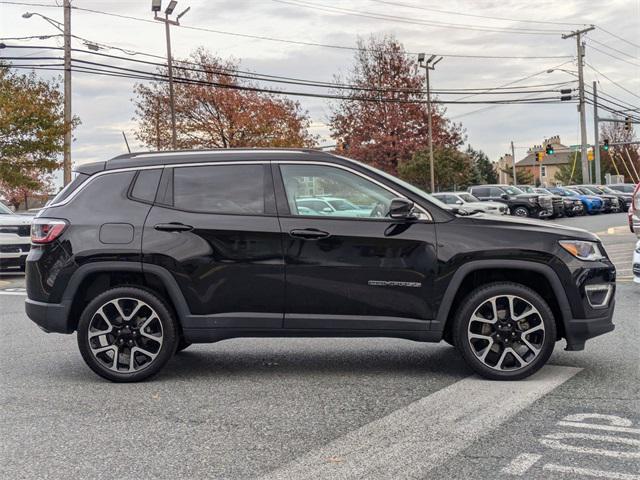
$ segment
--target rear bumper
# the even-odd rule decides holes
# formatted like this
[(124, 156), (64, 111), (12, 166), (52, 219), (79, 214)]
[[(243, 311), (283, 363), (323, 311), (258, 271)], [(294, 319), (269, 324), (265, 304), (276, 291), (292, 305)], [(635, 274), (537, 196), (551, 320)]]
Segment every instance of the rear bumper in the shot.
[(35, 301), (27, 298), (25, 302), (25, 309), (27, 316), (43, 330), (51, 334), (51, 332), (68, 334), (73, 332), (73, 327), (69, 324), (68, 317), (68, 307), (64, 304), (54, 304)]
[(609, 332), (614, 330), (615, 326), (612, 321), (615, 304), (613, 299), (606, 311), (602, 316), (586, 319), (571, 319), (565, 323), (566, 337), (567, 345), (565, 350), (574, 351), (584, 350), (586, 340)]

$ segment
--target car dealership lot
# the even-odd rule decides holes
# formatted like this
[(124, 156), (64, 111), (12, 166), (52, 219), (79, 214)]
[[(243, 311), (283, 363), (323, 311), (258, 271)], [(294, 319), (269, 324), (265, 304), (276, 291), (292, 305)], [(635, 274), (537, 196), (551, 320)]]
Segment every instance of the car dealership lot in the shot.
[(0, 277), (0, 323), (4, 328), (0, 351), (2, 416), (0, 477), (7, 478), (396, 478), (614, 478), (636, 480), (640, 477), (640, 356), (638, 348), (640, 289), (626, 279), (635, 238), (623, 229), (624, 214), (562, 219), (557, 222), (598, 232), (617, 267), (619, 276), (614, 332), (587, 342), (586, 351), (566, 353), (559, 342), (548, 366), (528, 381), (501, 383), (478, 380), (451, 347), (391, 339), (236, 339), (209, 345), (196, 345), (177, 355), (153, 381), (136, 384), (111, 384), (96, 377), (82, 362), (73, 336), (44, 335), (24, 314), (23, 278), (9, 273)]

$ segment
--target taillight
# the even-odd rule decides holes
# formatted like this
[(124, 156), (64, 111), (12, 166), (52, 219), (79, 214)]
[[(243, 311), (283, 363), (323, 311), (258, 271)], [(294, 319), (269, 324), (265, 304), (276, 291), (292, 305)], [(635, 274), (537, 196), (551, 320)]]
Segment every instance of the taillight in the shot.
[(59, 237), (64, 231), (68, 225), (67, 221), (58, 219), (36, 218), (31, 227), (31, 242), (35, 244), (45, 244), (50, 243)]

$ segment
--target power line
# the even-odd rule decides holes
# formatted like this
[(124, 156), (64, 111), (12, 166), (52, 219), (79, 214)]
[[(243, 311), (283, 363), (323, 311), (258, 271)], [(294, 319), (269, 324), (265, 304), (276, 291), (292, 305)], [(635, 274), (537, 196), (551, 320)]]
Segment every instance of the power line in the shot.
[(385, 0), (369, 0), (377, 3), (408, 8), (453, 15), (488, 19), (506, 21), (543, 24), (562, 25), (586, 25), (583, 23), (558, 22), (552, 21), (526, 20), (503, 17), (499, 17), (486, 15), (463, 13), (454, 11), (437, 9), (433, 8), (408, 4), (404, 3)]
[(555, 35), (562, 32), (559, 30), (552, 30), (530, 29), (502, 27), (502, 28), (463, 24), (458, 24), (434, 21), (418, 20), (400, 16), (372, 13), (340, 7), (326, 6), (300, 0), (295, 1), (291, 0), (271, 0), (274, 2), (304, 8), (332, 13), (341, 13), (353, 16), (383, 20), (411, 24), (434, 27), (498, 33), (520, 34), (543, 35)]
[[(289, 77), (281, 77), (273, 75), (265, 76), (261, 74), (223, 68), (221, 72), (215, 69), (203, 69), (201, 65), (193, 62), (187, 63), (195, 65), (199, 68), (193, 68), (182, 66), (178, 60), (175, 68), (180, 70), (228, 76), (245, 79), (288, 84), (293, 84), (312, 87), (391, 93), (424, 94), (422, 89), (401, 89), (368, 87), (311, 80), (296, 79)], [(542, 87), (564, 85), (568, 82), (560, 82), (537, 85), (513, 87), (506, 86), (530, 78), (543, 72), (541, 72), (495, 87), (434, 90), (435, 94), (450, 94), (455, 95), (473, 93), (469, 96), (487, 94), (532, 93), (546, 93), (558, 91), (553, 89), (546, 89)], [(165, 67), (164, 63), (154, 62), (98, 52), (80, 50), (72, 47), (73, 52), (143, 64), (161, 68)], [(40, 48), (36, 46), (17, 46), (9, 45), (8, 48)], [(44, 46), (43, 49), (56, 50), (62, 50), (61, 47)], [(8, 59), (21, 59), (24, 57), (4, 57)]]
[(605, 29), (600, 26), (597, 26), (597, 28), (605, 33), (626, 43), (637, 48), (640, 48), (640, 45), (632, 42), (624, 38)]
[(601, 53), (610, 57), (626, 63), (633, 66), (638, 67), (640, 67), (640, 64), (634, 63), (630, 61), (617, 56), (605, 51), (598, 48), (591, 44), (591, 42), (588, 42), (590, 48)]
[(640, 96), (636, 94), (630, 90), (624, 87), (604, 74), (588, 63), (585, 62), (587, 66), (600, 75), (611, 82), (613, 84), (619, 88), (623, 90), (637, 98), (640, 98)]
[(622, 50), (617, 49), (597, 40), (589, 37), (589, 41), (597, 44), (605, 48), (609, 49), (626, 56), (635, 59), (639, 58), (638, 57), (637, 55), (631, 54)]
[[(334, 49), (346, 51), (360, 51), (357, 47), (306, 41), (286, 39), (268, 36), (233, 32), (202, 27), (186, 25), (180, 25), (179, 28), (216, 34), (288, 44), (313, 47)], [(532, 56), (522, 55), (483, 55), (429, 52), (429, 54), (436, 54), (442, 56), (456, 58), (499, 59), (554, 59), (571, 58), (571, 55), (536, 55)], [(132, 20), (148, 23), (154, 23), (153, 20), (129, 15), (121, 14), (82, 7), (72, 6), (74, 10), (90, 13)], [(0, 3), (16, 4), (20, 5), (54, 7), (54, 5), (29, 3), (25, 2), (17, 2), (1, 0)], [(407, 55), (417, 55), (418, 52), (406, 52)], [(365, 49), (365, 51), (377, 51), (370, 49)]]

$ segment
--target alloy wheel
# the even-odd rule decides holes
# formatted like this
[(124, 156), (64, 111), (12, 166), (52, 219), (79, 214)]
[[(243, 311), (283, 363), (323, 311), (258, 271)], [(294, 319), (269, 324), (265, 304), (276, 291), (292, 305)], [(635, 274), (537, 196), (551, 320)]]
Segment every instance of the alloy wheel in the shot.
[(87, 334), (90, 351), (99, 363), (110, 370), (121, 373), (130, 373), (137, 372), (149, 366), (159, 354), (163, 343), (163, 329), (161, 321), (154, 309), (143, 301), (133, 298), (117, 298), (104, 303), (92, 316)]
[(530, 302), (521, 297), (514, 295), (498, 295), (483, 301), (476, 309), (472, 315), (468, 325), (467, 336), (469, 344), (474, 355), (484, 364), (488, 367), (499, 371), (514, 371), (525, 367), (533, 362), (539, 356), (545, 341), (545, 329), (544, 322), (540, 313)]

